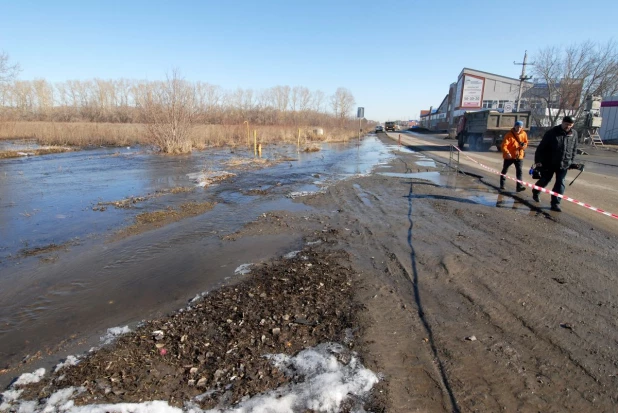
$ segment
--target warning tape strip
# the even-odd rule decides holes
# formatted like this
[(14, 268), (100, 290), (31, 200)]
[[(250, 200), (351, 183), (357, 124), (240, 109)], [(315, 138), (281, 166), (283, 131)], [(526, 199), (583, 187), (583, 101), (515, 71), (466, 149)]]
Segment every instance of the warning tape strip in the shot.
[(523, 181), (518, 180), (489, 167), (481, 163), (465, 154), (460, 148), (455, 145), (451, 145), (465, 157), (479, 165), (483, 168), (494, 173), (502, 176), (516, 182), (545, 193), (555, 196), (591, 210), (602, 214), (611, 218), (618, 219), (618, 214), (611, 213), (577, 200), (552, 191), (542, 187), (537, 186), (533, 184)]

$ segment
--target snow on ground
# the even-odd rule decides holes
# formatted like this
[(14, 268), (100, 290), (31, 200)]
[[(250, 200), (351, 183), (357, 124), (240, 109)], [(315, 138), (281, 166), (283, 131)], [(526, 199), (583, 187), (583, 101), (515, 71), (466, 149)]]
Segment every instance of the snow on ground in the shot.
[[(44, 374), (39, 371), (22, 375), (2, 396), (0, 411), (13, 411), (27, 413), (154, 413), (180, 413), (184, 411), (192, 413), (289, 413), (309, 410), (332, 413), (339, 412), (344, 401), (351, 400), (351, 405), (356, 407), (357, 411), (363, 411), (361, 401), (368, 396), (371, 389), (379, 380), (377, 375), (363, 366), (358, 359), (355, 353), (349, 353), (344, 346), (336, 343), (323, 343), (315, 347), (306, 349), (293, 356), (278, 354), (267, 356), (274, 365), (290, 377), (295, 378), (295, 382), (250, 398), (229, 409), (214, 409), (205, 411), (199, 408), (194, 401), (186, 401), (184, 409), (171, 406), (166, 401), (149, 401), (141, 403), (127, 403), (75, 406), (72, 399), (81, 392), (82, 388), (71, 387), (57, 391), (48, 398), (39, 400), (20, 400), (21, 391), (17, 383), (25, 384)], [(339, 361), (344, 358), (348, 363)]]
[(249, 263), (245, 264), (242, 264), (235, 269), (234, 274), (239, 275), (237, 274), (244, 275), (249, 274), (251, 270), (250, 269), (253, 264)]
[(125, 327), (117, 327), (109, 328), (104, 336), (100, 337), (100, 339), (103, 345), (109, 344), (110, 343), (114, 341), (117, 337), (130, 332), (131, 331), (129, 327), (127, 326), (123, 326)]

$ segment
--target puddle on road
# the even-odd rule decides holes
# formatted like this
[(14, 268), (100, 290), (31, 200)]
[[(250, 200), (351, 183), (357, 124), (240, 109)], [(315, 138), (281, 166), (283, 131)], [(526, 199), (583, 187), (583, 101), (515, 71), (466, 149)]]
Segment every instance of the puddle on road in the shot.
[[(454, 199), (460, 199), (464, 202), (468, 202), (492, 207), (505, 208), (511, 208), (519, 212), (537, 214), (535, 207), (520, 200), (514, 197), (499, 193), (475, 179), (474, 180), (452, 174), (446, 174), (436, 171), (430, 172), (401, 173), (377, 172), (380, 175), (399, 178), (424, 180), (439, 186), (453, 190)], [(431, 195), (415, 195), (412, 197), (427, 199), (435, 198), (443, 199), (444, 196), (435, 197)]]
[(439, 172), (435, 171), (430, 172), (401, 173), (380, 172), (377, 174), (385, 176), (401, 178), (414, 179), (429, 181), (439, 186), (447, 186), (448, 177), (443, 175)]
[(523, 201), (517, 198), (503, 194), (488, 193), (486, 194), (478, 194), (469, 196), (467, 199), (471, 200), (479, 204), (488, 206), (515, 210), (519, 212), (536, 214), (538, 212), (536, 208), (530, 204)]
[(415, 164), (419, 166), (430, 167), (434, 168), (437, 167), (437, 166), (434, 160), (427, 159), (425, 160), (416, 161)]

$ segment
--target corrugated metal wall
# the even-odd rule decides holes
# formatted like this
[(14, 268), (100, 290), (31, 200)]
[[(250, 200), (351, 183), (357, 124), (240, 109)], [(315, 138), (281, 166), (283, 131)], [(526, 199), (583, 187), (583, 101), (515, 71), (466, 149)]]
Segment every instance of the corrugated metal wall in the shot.
[(614, 140), (618, 139), (618, 96), (612, 96), (614, 97), (604, 98), (603, 100), (601, 109), (602, 125), (599, 131), (599, 135), (603, 141), (610, 140)]

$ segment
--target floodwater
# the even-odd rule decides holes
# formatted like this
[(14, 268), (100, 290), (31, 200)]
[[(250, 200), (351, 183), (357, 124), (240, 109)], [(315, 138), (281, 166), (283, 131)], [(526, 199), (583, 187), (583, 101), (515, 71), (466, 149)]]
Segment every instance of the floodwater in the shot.
[[(300, 250), (304, 242), (298, 233), (223, 240), (224, 236), (233, 233), (266, 212), (280, 210), (311, 213), (311, 209), (294, 198), (323, 190), (339, 180), (372, 173), (376, 168), (385, 166), (397, 152), (410, 149), (384, 143), (371, 134), (359, 143), (323, 144), (319, 152), (298, 153), (295, 146), (276, 145), (264, 147), (263, 158), (280, 162), (265, 168), (244, 170), (227, 167), (225, 163), (231, 160), (253, 158), (253, 153), (244, 148), (210, 150), (182, 156), (159, 156), (139, 147), (119, 148), (98, 148), (52, 155), (0, 160), (0, 369), (9, 368), (9, 374), (0, 375), (0, 386), (7, 384), (19, 361), (53, 355), (49, 365), (62, 356), (86, 350), (110, 327), (129, 325), (165, 314), (182, 307), (197, 294), (238, 279), (249, 264)], [(496, 199), (495, 192), (476, 181), (436, 171), (436, 163), (419, 153), (416, 164), (418, 172), (399, 174), (379, 172), (394, 179), (418, 179), (454, 189), (458, 198), (470, 202), (517, 209), (520, 205), (508, 198)], [(137, 214), (177, 207), (188, 202), (216, 202), (213, 210), (159, 228), (119, 239), (113, 235), (132, 224)], [(234, 173), (234, 178), (202, 188), (196, 179), (205, 173)], [(5, 150), (36, 149), (32, 142), (6, 142), (0, 142)], [(108, 203), (132, 198), (139, 200), (128, 208), (116, 208)], [(191, 190), (173, 194), (168, 191), (179, 186)], [(51, 246), (57, 247), (40, 254), (31, 252)]]
[[(243, 149), (215, 149), (183, 156), (162, 156), (150, 153), (143, 148), (100, 148), (50, 155), (2, 160), (0, 166), (0, 368), (13, 366), (26, 355), (31, 357), (39, 352), (58, 352), (76, 342), (84, 342), (108, 328), (157, 316), (181, 307), (198, 292), (207, 291), (235, 277), (234, 271), (241, 265), (300, 249), (303, 242), (296, 233), (254, 239), (246, 236), (235, 241), (222, 241), (221, 237), (234, 232), (266, 212), (274, 210), (303, 211), (310, 209), (293, 199), (294, 195), (318, 191), (341, 179), (366, 174), (392, 157), (390, 147), (370, 135), (357, 144), (324, 144), (319, 152), (297, 153), (295, 146), (274, 145), (264, 148), (263, 158), (284, 161), (264, 169), (235, 170), (224, 165), (227, 160), (253, 157), (253, 153)], [(132, 223), (138, 214), (192, 202), (216, 202), (215, 207), (204, 214), (113, 242), (111, 235)], [(194, 179), (204, 173), (225, 171), (236, 174), (232, 179), (204, 188)], [(130, 208), (100, 207), (104, 203), (124, 200), (132, 197), (145, 197)], [(5, 150), (34, 149), (33, 143), (1, 142)], [(173, 194), (166, 192), (177, 187), (194, 188), (190, 191)], [(46, 253), (33, 255), (27, 253), (52, 246), (58, 247)], [(262, 195), (251, 195), (251, 190), (260, 190)]]

